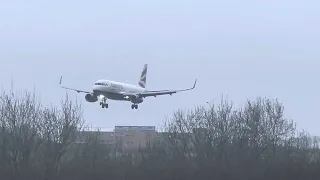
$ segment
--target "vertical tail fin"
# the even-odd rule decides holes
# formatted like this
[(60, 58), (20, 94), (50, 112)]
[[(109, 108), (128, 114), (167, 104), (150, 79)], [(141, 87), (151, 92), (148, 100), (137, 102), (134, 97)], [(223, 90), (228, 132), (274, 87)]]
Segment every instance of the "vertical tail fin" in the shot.
[(138, 85), (143, 88), (147, 87), (146, 86), (146, 81), (147, 73), (147, 69), (148, 65), (146, 64), (145, 64), (141, 74), (140, 79)]

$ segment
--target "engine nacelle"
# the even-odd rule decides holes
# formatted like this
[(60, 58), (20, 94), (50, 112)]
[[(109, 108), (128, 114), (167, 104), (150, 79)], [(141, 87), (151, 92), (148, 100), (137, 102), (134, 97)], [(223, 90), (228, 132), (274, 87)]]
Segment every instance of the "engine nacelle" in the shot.
[(131, 96), (131, 102), (137, 104), (142, 103), (143, 102), (143, 98), (138, 96), (139, 95), (134, 95), (136, 96)]
[(98, 101), (98, 97), (92, 94), (86, 94), (85, 96), (85, 100), (88, 102), (94, 102)]

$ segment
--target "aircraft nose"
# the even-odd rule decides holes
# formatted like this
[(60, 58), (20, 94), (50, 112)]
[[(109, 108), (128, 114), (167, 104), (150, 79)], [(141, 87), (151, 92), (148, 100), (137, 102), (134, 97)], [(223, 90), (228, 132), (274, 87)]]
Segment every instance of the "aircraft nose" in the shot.
[(98, 86), (96, 85), (95, 85), (92, 87), (93, 91), (97, 91), (98, 90)]
[(93, 87), (93, 91), (102, 91), (103, 89), (104, 88), (100, 85), (94, 85)]

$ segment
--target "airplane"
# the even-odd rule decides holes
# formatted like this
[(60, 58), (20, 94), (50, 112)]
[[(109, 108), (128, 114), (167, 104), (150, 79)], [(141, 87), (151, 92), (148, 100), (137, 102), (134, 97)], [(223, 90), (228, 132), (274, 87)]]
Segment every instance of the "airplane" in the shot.
[(145, 64), (142, 71), (139, 81), (137, 85), (130, 84), (114, 81), (104, 79), (98, 80), (95, 82), (92, 88), (92, 92), (76, 89), (70, 88), (62, 85), (62, 76), (60, 77), (60, 81), (59, 83), (62, 88), (75, 91), (79, 93), (86, 93), (85, 98), (86, 102), (97, 102), (99, 97), (101, 99), (100, 104), (102, 108), (108, 108), (107, 98), (108, 99), (122, 101), (127, 101), (132, 102), (131, 109), (138, 109), (138, 105), (144, 101), (143, 98), (154, 96), (155, 97), (161, 95), (166, 95), (170, 94), (171, 95), (179, 92), (192, 90), (196, 87), (197, 79), (194, 82), (193, 87), (185, 89), (173, 90), (155, 90), (151, 91), (146, 88), (146, 81), (148, 64)]

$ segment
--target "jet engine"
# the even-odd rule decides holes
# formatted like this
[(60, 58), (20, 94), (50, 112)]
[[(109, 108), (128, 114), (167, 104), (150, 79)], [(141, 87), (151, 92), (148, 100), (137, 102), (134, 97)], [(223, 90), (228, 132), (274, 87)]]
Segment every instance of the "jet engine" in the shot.
[(85, 97), (86, 101), (90, 102), (94, 102), (98, 101), (98, 97), (92, 94), (86, 94)]
[(143, 98), (137, 95), (133, 96), (131, 96), (131, 102), (137, 104), (142, 103), (143, 102)]

